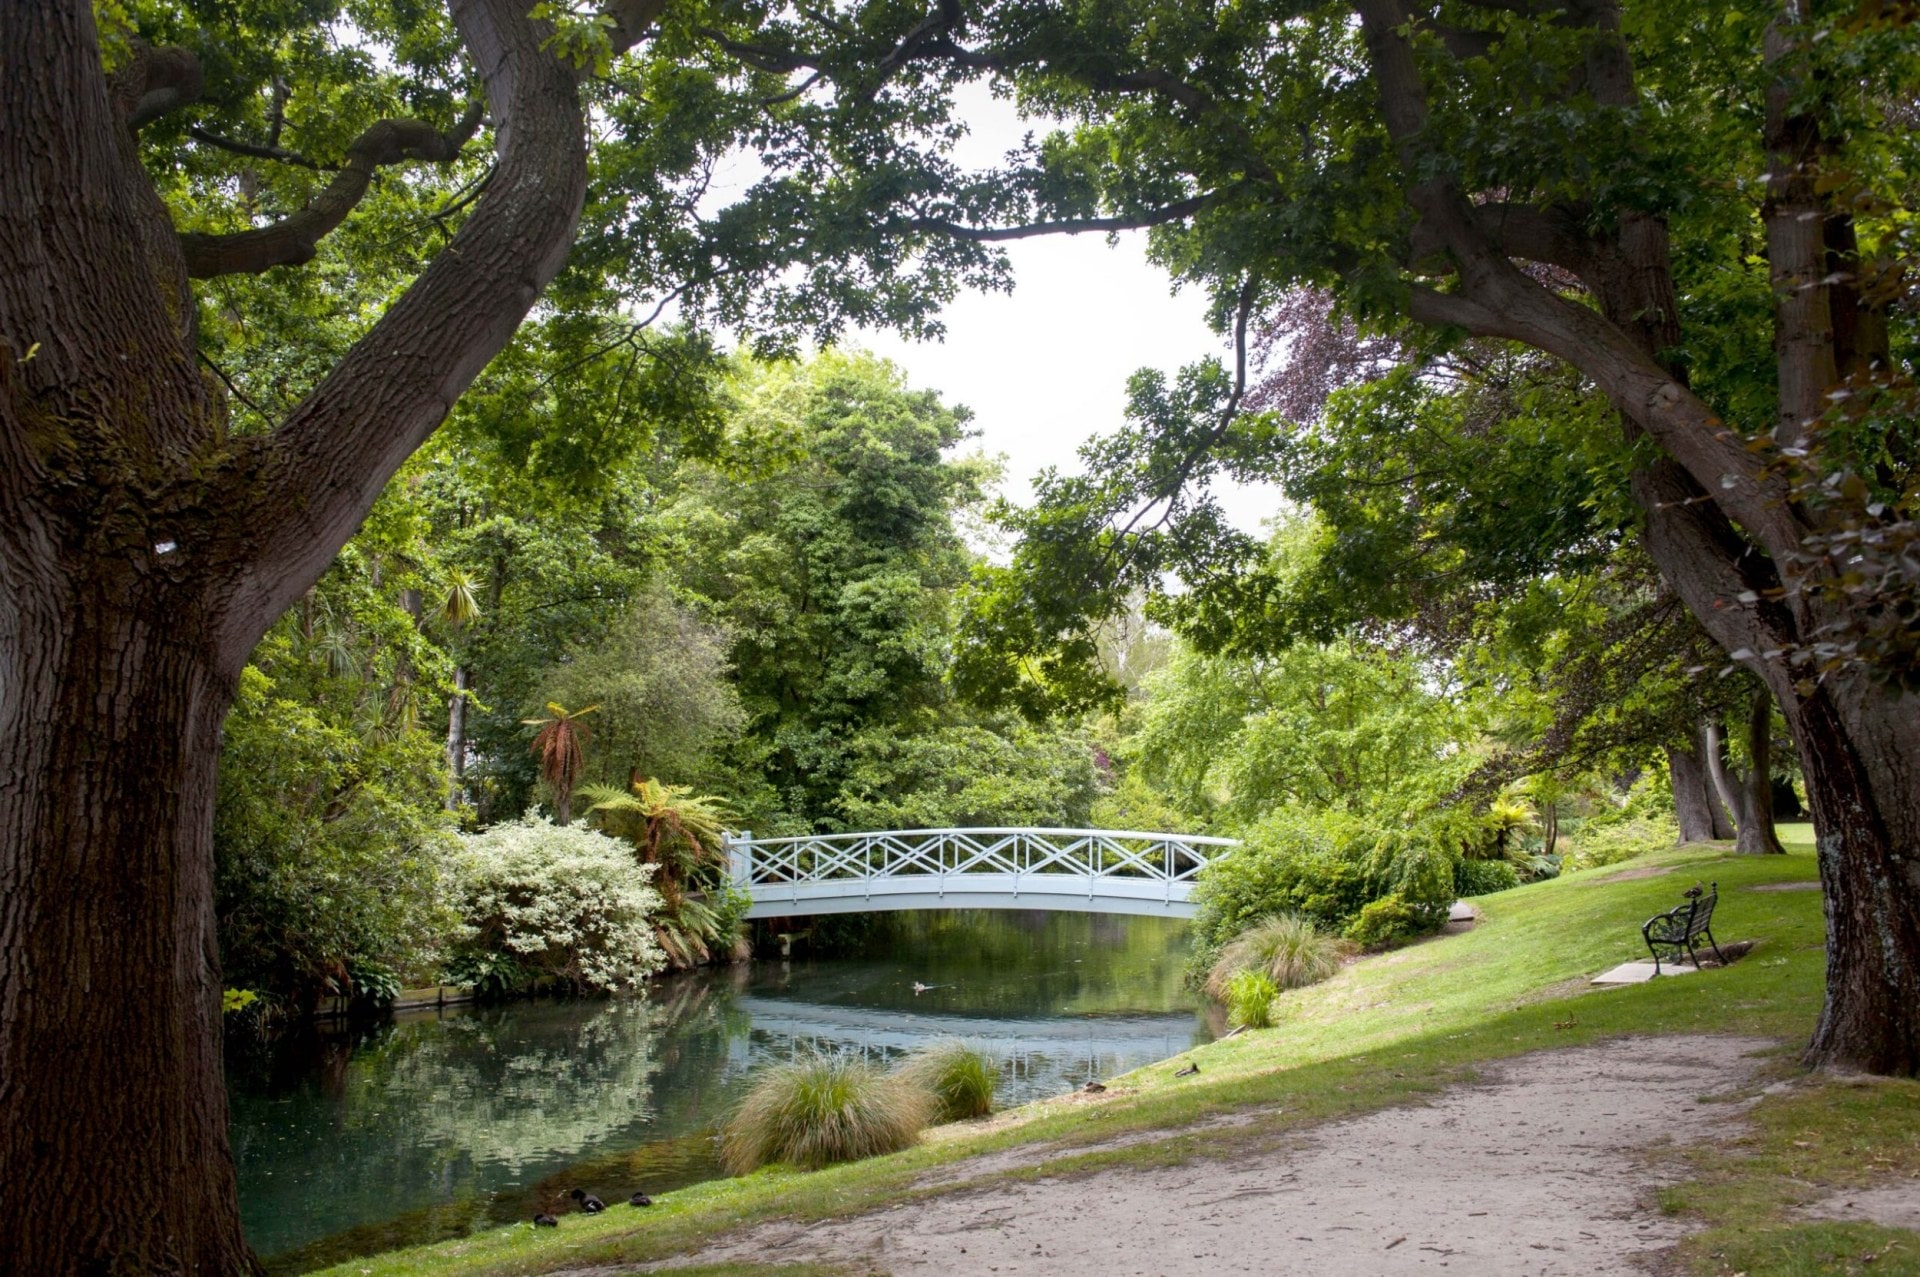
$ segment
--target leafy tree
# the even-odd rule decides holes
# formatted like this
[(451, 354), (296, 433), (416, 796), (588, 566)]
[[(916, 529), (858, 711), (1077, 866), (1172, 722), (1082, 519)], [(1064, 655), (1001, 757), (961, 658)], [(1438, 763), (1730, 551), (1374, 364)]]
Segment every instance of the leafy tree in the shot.
[(833, 811), (837, 822), (850, 829), (897, 829), (1019, 825), (1085, 827), (1099, 786), (1091, 745), (1082, 732), (1016, 724), (976, 724), (952, 721), (873, 727), (850, 741), (848, 768)]
[(1355, 642), (1322, 646), (1296, 645), (1267, 658), (1209, 657), (1185, 650), (1152, 679), (1138, 734), (1128, 745), (1140, 766), (1190, 810), (1205, 816), (1217, 811), (1228, 824), (1247, 825), (1274, 808), (1290, 806), (1400, 815), (1417, 810), (1453, 788), (1473, 763), (1459, 748), (1474, 735), (1464, 716), (1435, 686), (1435, 671)]
[(591, 746), (585, 751), (582, 778), (604, 784), (624, 784), (633, 773), (687, 780), (711, 777), (715, 754), (740, 732), (743, 717), (737, 693), (728, 679), (725, 636), (658, 593), (643, 595), (618, 618), (603, 641), (586, 650), (571, 653), (544, 672), (541, 697), (567, 704), (591, 702), (597, 705)]
[(449, 924), (442, 911), (440, 865), (451, 839), (441, 807), (447, 777), (430, 718), (447, 680), (447, 659), (408, 604), (452, 587), (453, 575), (431, 555), (419, 514), (397, 491), (383, 499), (353, 545), (251, 653), (223, 731), (227, 764), (219, 773), (214, 822), (215, 904), (225, 982), (266, 994), (281, 1014), (302, 1015), (323, 995), (356, 993), (363, 974), (390, 971), (422, 978), (431, 975)]
[(335, 698), (314, 695), (314, 678), (288, 666), (306, 665), (283, 637), (268, 640), (245, 671), (227, 727), (215, 822), (216, 890), (222, 969), (229, 984), (270, 995), (289, 1015), (304, 1015), (322, 995), (353, 993), (356, 971), (386, 969), (429, 976), (448, 925), (441, 915), (438, 866), (451, 837), (437, 813), (444, 784), (440, 753), (431, 736), (416, 729), (366, 734)]
[(968, 561), (952, 517), (979, 497), (980, 469), (942, 456), (963, 439), (965, 418), (929, 393), (908, 391), (898, 371), (869, 356), (828, 353), (797, 367), (743, 367), (721, 462), (694, 468), (667, 516), (673, 523), (677, 579), (732, 633), (731, 661), (747, 724), (743, 746), (788, 811), (811, 823), (830, 818), (851, 764), (850, 743), (863, 730), (914, 723), (946, 703), (950, 595), (966, 577)]

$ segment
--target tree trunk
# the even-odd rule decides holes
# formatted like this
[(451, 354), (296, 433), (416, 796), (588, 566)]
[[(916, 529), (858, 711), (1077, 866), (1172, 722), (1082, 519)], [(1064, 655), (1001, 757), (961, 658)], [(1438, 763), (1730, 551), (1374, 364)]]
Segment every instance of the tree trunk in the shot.
[(240, 662), (216, 670), (194, 624), (140, 565), (50, 565), (25, 589), (17, 558), (6, 584), (17, 619), (0, 641), (0, 1007), (0, 1272), (56, 1277), (72, 1274), (244, 1274), (258, 1271), (240, 1230), (220, 1049), (221, 991), (214, 928), (211, 827), (218, 739)]
[(243, 662), (266, 628), (314, 582), (364, 518), (379, 491), (521, 321), (563, 260), (585, 192), (586, 164), (577, 72), (540, 46), (552, 28), (528, 21), (526, 0), (452, 0), (453, 21), (486, 86), (499, 159), (493, 182), (449, 244), (278, 428), (261, 434), (227, 432), (224, 405), (197, 364), (192, 297), (181, 243), (131, 141), (142, 82), (106, 81), (87, 0), (0, 1), (0, 1273), (36, 1277), (253, 1274), (259, 1269), (243, 1241), (227, 1129), (213, 904), (212, 822), (219, 735)]
[(1806, 765), (1826, 909), (1829, 978), (1826, 1003), (1807, 1054), (1810, 1064), (1910, 1076), (1920, 1071), (1920, 873), (1920, 802), (1913, 779), (1920, 774), (1920, 706), (1913, 697), (1896, 700), (1858, 674), (1828, 680), (1813, 694), (1787, 710), (1788, 723)]
[(457, 666), (454, 672), (454, 692), (449, 705), (449, 721), (446, 745), (446, 755), (449, 772), (449, 787), (446, 805), (449, 810), (456, 809), (462, 800), (464, 785), (464, 770), (466, 758), (465, 724), (468, 681), (468, 674), (464, 666)]
[(1699, 842), (1733, 837), (1733, 826), (1713, 789), (1699, 740), (1700, 732), (1697, 728), (1695, 738), (1687, 747), (1668, 747), (1667, 752), (1670, 778), (1681, 843)]
[(1773, 697), (1762, 687), (1752, 699), (1748, 723), (1749, 770), (1742, 776), (1737, 796), (1740, 804), (1737, 818), (1736, 852), (1743, 854), (1785, 854), (1785, 849), (1778, 839), (1775, 825), (1771, 760)]
[(1708, 728), (1708, 761), (1715, 789), (1723, 803), (1734, 812), (1735, 850), (1740, 854), (1785, 854), (1774, 829), (1771, 768), (1771, 721), (1773, 702), (1771, 694), (1761, 687), (1752, 698), (1747, 732), (1750, 766), (1743, 770), (1729, 760), (1722, 734), (1717, 724)]

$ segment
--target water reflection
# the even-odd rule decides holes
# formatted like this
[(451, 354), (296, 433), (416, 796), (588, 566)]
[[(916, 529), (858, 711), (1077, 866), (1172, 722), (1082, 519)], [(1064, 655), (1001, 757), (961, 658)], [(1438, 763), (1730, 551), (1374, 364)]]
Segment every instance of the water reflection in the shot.
[(1000, 1062), (1002, 1103), (1020, 1103), (1176, 1053), (1212, 1035), (1179, 980), (1184, 928), (1159, 919), (1068, 914), (932, 913), (893, 915), (854, 956), (811, 960), (803, 937), (793, 958), (665, 980), (639, 1001), (531, 1003), (405, 1019), (357, 1041), (288, 1043), (230, 1060), (234, 1144), (249, 1239), (277, 1271), (298, 1272), (356, 1254), (467, 1232), (559, 1205), (575, 1183), (622, 1197), (635, 1188), (661, 1192), (718, 1175), (709, 1134), (760, 1064), (813, 1050), (856, 1051), (886, 1061), (937, 1037), (964, 1037)]

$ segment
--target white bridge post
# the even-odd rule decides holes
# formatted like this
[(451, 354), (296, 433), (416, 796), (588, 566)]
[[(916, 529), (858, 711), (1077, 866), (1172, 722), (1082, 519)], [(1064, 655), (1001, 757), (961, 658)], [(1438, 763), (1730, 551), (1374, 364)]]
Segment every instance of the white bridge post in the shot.
[(735, 888), (750, 891), (752, 868), (752, 831), (742, 831), (738, 834), (723, 834), (723, 847), (728, 857), (731, 883)]

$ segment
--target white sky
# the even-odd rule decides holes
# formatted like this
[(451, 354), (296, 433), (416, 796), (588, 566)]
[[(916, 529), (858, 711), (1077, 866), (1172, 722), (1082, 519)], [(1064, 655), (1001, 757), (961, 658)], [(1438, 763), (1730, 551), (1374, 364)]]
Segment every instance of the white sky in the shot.
[[(861, 331), (849, 340), (899, 364), (914, 388), (937, 390), (946, 402), (972, 408), (979, 449), (1006, 457), (1004, 495), (1023, 504), (1031, 497), (1030, 480), (1048, 465), (1069, 473), (1081, 470), (1076, 451), (1084, 441), (1123, 425), (1126, 379), (1143, 366), (1169, 373), (1210, 354), (1225, 358), (1228, 344), (1205, 321), (1205, 297), (1195, 288), (1173, 294), (1169, 275), (1146, 260), (1145, 232), (1129, 232), (1110, 247), (1106, 235), (1050, 236), (1009, 243), (1016, 290), (1008, 294), (964, 293), (942, 312), (947, 334), (941, 343), (911, 343), (890, 332)], [(974, 132), (956, 154), (962, 164), (987, 166), (1029, 131), (1045, 132), (1045, 125), (1021, 121), (1012, 104), (977, 88), (961, 96)], [(1222, 504), (1238, 526), (1253, 533), (1274, 510), (1276, 498), (1270, 491), (1247, 488), (1220, 492)]]

